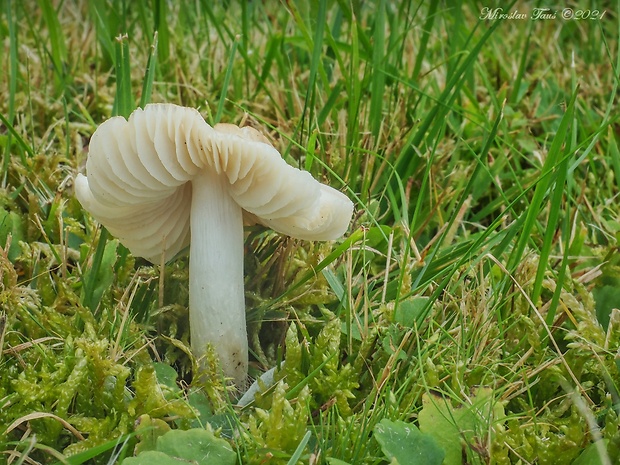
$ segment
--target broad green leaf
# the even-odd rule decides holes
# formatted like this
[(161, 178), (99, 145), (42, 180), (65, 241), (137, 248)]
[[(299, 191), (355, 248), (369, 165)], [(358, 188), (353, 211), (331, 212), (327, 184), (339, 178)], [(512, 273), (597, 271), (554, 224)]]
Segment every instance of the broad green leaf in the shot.
[(149, 451), (132, 458), (128, 458), (123, 461), (121, 465), (190, 465), (194, 464), (199, 465), (200, 462), (187, 460), (170, 456), (162, 452), (156, 451)]
[(620, 308), (620, 280), (618, 280), (618, 284), (607, 284), (593, 289), (592, 292), (596, 305), (596, 312), (599, 323), (606, 328), (609, 324), (611, 312), (615, 308)]
[[(213, 414), (211, 406), (207, 397), (204, 392), (196, 388), (189, 390), (187, 397), (187, 402), (193, 409), (196, 415), (195, 419), (193, 419), (191, 425), (194, 427), (202, 427), (205, 423)], [(210, 419), (209, 423), (215, 427)]]
[(142, 452), (153, 451), (157, 449), (157, 439), (171, 430), (166, 422), (160, 419), (154, 419), (149, 416), (150, 415), (142, 414), (137, 421), (138, 425), (136, 431), (138, 435), (139, 441), (136, 445), (135, 450), (136, 455)]
[(391, 464), (398, 465), (442, 465), (445, 454), (431, 435), (421, 433), (419, 429), (414, 425), (399, 421), (392, 421), (384, 419), (374, 427), (374, 436), (380, 444), (385, 455), (391, 460)]
[[(592, 294), (595, 300), (596, 314), (598, 321), (604, 328), (608, 328), (613, 308), (620, 309), (620, 255), (611, 251), (603, 258), (605, 264), (600, 268), (601, 273), (594, 282), (595, 284), (592, 290)], [(607, 221), (606, 226), (610, 231), (614, 231), (620, 239), (620, 226)]]
[(394, 312), (394, 322), (409, 328), (413, 328), (416, 321), (425, 316), (425, 312), (424, 311), (428, 303), (429, 298), (427, 297), (418, 296), (416, 297), (409, 298), (400, 302)]
[(418, 418), (421, 431), (433, 437), (446, 453), (444, 465), (461, 465), (463, 461), (463, 448), (485, 441), (496, 420), (504, 418), (504, 409), (500, 403), (494, 402), (492, 389), (488, 388), (479, 388), (465, 405), (454, 407), (445, 398), (435, 395), (424, 394), (422, 400), (423, 408), (420, 412)]
[(236, 465), (237, 455), (226, 441), (217, 437), (210, 431), (203, 429), (191, 429), (186, 431), (180, 430), (172, 430), (156, 438), (156, 450), (151, 450), (140, 453), (136, 457), (123, 460), (123, 465), (172, 465), (183, 464)]
[(21, 253), (21, 249), (19, 245), (19, 241), (25, 241), (25, 230), (22, 219), (17, 213), (4, 210), (0, 210), (0, 247), (4, 247), (7, 241), (7, 237), (11, 234), (11, 245), (9, 249), (8, 256), (11, 261), (16, 260)]
[(329, 465), (351, 465), (347, 462), (343, 461), (339, 459), (333, 458), (328, 458), (326, 459)]
[[(572, 465), (602, 465), (605, 463), (612, 463), (603, 461), (599, 452), (599, 443), (593, 443), (588, 446), (585, 449), (572, 463)], [(607, 448), (608, 440), (602, 440), (604, 449), (606, 452)]]
[(180, 391), (177, 381), (178, 374), (176, 370), (169, 365), (165, 363), (155, 362), (153, 364), (157, 379), (160, 384), (165, 386), (169, 388), (171, 392), (176, 392)]
[(186, 431), (178, 430), (173, 430), (160, 437), (157, 441), (157, 449), (161, 452), (173, 457), (177, 457), (201, 464), (218, 465), (235, 465), (237, 456), (230, 445), (225, 440), (215, 437), (213, 433), (207, 430), (199, 429), (191, 429)]

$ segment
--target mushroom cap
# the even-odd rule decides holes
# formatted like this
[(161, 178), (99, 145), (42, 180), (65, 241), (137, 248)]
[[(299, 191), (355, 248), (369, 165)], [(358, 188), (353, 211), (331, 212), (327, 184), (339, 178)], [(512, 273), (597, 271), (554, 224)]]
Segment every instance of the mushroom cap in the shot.
[(287, 164), (278, 152), (261, 133), (252, 128), (221, 124), (211, 127), (195, 109), (169, 104), (149, 104), (143, 109), (136, 109), (129, 118), (113, 117), (99, 126), (91, 138), (85, 174), (78, 174), (75, 181), (75, 193), (81, 204), (134, 254), (155, 263), (172, 258), (190, 242), (190, 210), (192, 193), (191, 180), (203, 170), (212, 170), (227, 180), (229, 194), (243, 210), (245, 219), (256, 221), (286, 235), (305, 240), (333, 240), (343, 235), (351, 219), (354, 204), (344, 194), (315, 180), (310, 174)]

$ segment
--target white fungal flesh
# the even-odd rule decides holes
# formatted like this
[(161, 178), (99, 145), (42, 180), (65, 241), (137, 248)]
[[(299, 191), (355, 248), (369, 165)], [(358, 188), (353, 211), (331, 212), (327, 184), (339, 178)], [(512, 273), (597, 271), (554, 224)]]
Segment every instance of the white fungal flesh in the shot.
[[(210, 169), (225, 176), (229, 183), (228, 192), (239, 206), (263, 224), (283, 234), (306, 240), (333, 240), (344, 234), (350, 220), (353, 206), (349, 199), (338, 191), (317, 181), (308, 173), (288, 165), (271, 145), (261, 142), (244, 128), (233, 133), (229, 130), (219, 131), (208, 125), (196, 110), (169, 104), (152, 104), (133, 112), (128, 121), (121, 117), (111, 118), (100, 126), (91, 139), (89, 156), (86, 167), (87, 179), (78, 174), (76, 195), (85, 208), (114, 234), (135, 254), (159, 264), (162, 252), (167, 261), (189, 244), (189, 202), (181, 207), (191, 194), (185, 185), (203, 170)], [(173, 221), (164, 210), (175, 202), (170, 198), (177, 198)], [(148, 221), (148, 236), (147, 243), (144, 227)]]
[(152, 104), (133, 112), (129, 118), (115, 117), (100, 125), (91, 139), (85, 175), (77, 174), (74, 191), (81, 204), (134, 254), (156, 263), (169, 260), (192, 241), (190, 252), (190, 311), (192, 344), (197, 355), (201, 355), (207, 342), (213, 343), (220, 356), (226, 374), (240, 383), (247, 370), (247, 349), (243, 292), (243, 215), (284, 234), (305, 240), (333, 240), (345, 234), (354, 206), (344, 194), (315, 180), (310, 174), (288, 165), (260, 133), (252, 129), (227, 125), (209, 126), (196, 110), (169, 104)]
[[(212, 344), (218, 353), (219, 358), (226, 375), (232, 377), (237, 387), (244, 387), (247, 373), (248, 357), (248, 346), (246, 333), (243, 270), (243, 227), (242, 210), (227, 193), (225, 181), (212, 172), (206, 170), (194, 178), (192, 185), (193, 191), (191, 219), (191, 227), (193, 238), (190, 249), (189, 280), (190, 333), (192, 346), (196, 356), (200, 357), (204, 354), (208, 343)], [(216, 203), (212, 199), (219, 199)]]

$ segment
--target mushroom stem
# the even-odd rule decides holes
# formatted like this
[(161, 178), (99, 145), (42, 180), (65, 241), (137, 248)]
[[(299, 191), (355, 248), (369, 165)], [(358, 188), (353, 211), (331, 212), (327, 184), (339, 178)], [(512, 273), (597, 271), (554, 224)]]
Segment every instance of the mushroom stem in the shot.
[(201, 358), (206, 352), (207, 344), (211, 344), (218, 355), (224, 375), (233, 379), (238, 388), (243, 389), (246, 383), (248, 359), (248, 348), (246, 328), (243, 271), (243, 227), (242, 210), (229, 195), (225, 176), (220, 176), (211, 170), (205, 170), (194, 178), (192, 185), (191, 220), (191, 237), (189, 271), (189, 301), (191, 344), (196, 357)]

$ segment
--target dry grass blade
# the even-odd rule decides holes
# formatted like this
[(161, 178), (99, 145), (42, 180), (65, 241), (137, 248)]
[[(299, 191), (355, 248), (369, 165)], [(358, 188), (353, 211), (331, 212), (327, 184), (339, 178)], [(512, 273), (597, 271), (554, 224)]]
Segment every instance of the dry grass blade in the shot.
[(62, 418), (54, 414), (46, 412), (34, 412), (17, 419), (11, 424), (8, 427), (4, 432), (5, 436), (7, 434), (24, 423), (34, 420), (44, 418), (51, 418), (57, 421), (62, 424), (64, 428), (71, 432), (77, 439), (81, 440), (85, 439), (83, 435), (76, 429), (72, 425)]

